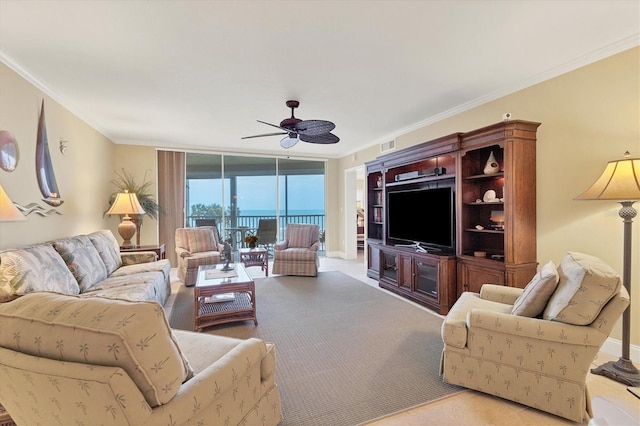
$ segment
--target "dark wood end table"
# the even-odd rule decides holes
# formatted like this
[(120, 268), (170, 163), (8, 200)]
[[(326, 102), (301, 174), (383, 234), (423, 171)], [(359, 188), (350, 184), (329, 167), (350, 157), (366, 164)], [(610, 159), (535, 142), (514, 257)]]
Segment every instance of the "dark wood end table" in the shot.
[(120, 246), (120, 252), (130, 252), (149, 251), (153, 251), (158, 255), (158, 259), (166, 259), (166, 249), (165, 244), (159, 244), (157, 245), (152, 245), (126, 246)]

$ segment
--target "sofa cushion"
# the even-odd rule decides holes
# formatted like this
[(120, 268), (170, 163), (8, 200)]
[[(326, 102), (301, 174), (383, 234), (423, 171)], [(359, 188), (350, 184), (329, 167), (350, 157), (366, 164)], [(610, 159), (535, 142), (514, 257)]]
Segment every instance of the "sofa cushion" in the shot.
[(159, 271), (141, 271), (132, 275), (118, 275), (114, 274), (80, 295), (91, 297), (97, 296), (131, 300), (136, 301), (154, 301), (164, 305), (168, 298), (171, 290), (168, 279), (165, 279), (163, 272)]
[(110, 275), (122, 265), (122, 260), (119, 249), (119, 245), (113, 233), (109, 230), (103, 230), (87, 234), (90, 240), (98, 252), (99, 255), (105, 265), (107, 271), (107, 275)]
[(559, 282), (544, 311), (542, 318), (577, 325), (590, 325), (604, 306), (619, 290), (621, 286), (621, 281), (619, 276), (612, 268), (597, 257), (575, 252), (569, 252), (563, 258), (558, 268)]
[(523, 293), (516, 299), (511, 313), (515, 315), (530, 317), (536, 317), (543, 312), (551, 296), (557, 287), (559, 276), (555, 264), (549, 260), (525, 287)]
[(187, 231), (187, 235), (189, 251), (191, 253), (195, 253), (213, 251), (217, 251), (217, 244), (213, 230), (209, 227), (202, 227), (198, 228), (194, 228)]
[(55, 291), (70, 294), (76, 294), (80, 292), (79, 285), (63, 260), (53, 247), (47, 243), (3, 251), (0, 255), (0, 302), (5, 302), (28, 293), (38, 291)]
[(89, 288), (107, 277), (107, 269), (98, 252), (87, 235), (83, 235), (76, 236), (52, 241), (54, 247), (63, 259), (72, 273), (78, 283), (81, 292), (85, 291)]
[(10, 303), (0, 305), (0, 346), (32, 355), (64, 361), (86, 364), (119, 367), (126, 371), (152, 407), (167, 403), (174, 397), (183, 382), (192, 375), (192, 370), (183, 356), (166, 319), (162, 306), (154, 302), (136, 302), (98, 297), (85, 298), (54, 293), (41, 292), (29, 294)]

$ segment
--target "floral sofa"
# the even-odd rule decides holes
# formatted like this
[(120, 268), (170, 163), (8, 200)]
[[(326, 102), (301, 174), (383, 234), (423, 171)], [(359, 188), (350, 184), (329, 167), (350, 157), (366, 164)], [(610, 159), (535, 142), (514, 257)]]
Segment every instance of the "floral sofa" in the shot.
[(158, 260), (155, 252), (142, 252), (120, 253), (118, 242), (110, 230), (102, 230), (85, 235), (80, 235), (17, 248), (0, 250), (0, 302), (6, 302), (29, 293), (43, 291), (56, 292), (85, 297), (97, 296), (135, 300), (156, 301), (163, 306), (171, 292), (170, 281), (170, 272), (171, 266), (169, 260)]
[(584, 422), (591, 417), (590, 400), (586, 383), (587, 374), (601, 346), (629, 304), (629, 296), (618, 275), (612, 268), (596, 257), (576, 252), (570, 252), (565, 255), (557, 269), (551, 260), (545, 264), (527, 286), (523, 289), (487, 284), (483, 285), (480, 293), (464, 292), (446, 316), (441, 331), (444, 343), (440, 371), (445, 382), (466, 387), (507, 399), (578, 422)]
[(171, 329), (161, 306), (157, 302), (135, 301), (95, 297), (91, 298), (47, 292), (34, 292), (0, 306), (0, 402), (18, 425), (253, 425), (275, 426), (282, 421), (281, 400), (275, 377), (276, 362), (274, 345), (255, 338), (245, 340)]

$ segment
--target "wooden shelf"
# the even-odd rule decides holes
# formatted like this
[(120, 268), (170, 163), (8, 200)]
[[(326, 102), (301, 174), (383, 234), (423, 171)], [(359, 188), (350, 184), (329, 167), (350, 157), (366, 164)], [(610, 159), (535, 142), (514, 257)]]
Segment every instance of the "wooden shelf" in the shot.
[[(367, 273), (369, 277), (379, 280), (379, 285), (440, 312), (445, 311), (463, 291), (479, 291), (482, 284), (487, 283), (524, 288), (537, 271), (536, 220), (536, 133), (540, 123), (518, 120), (497, 123), (465, 133), (455, 133), (382, 156), (366, 163), (367, 171)], [(455, 190), (456, 229), (455, 274), (437, 283), (434, 295), (416, 294), (414, 265), (425, 260), (413, 250), (405, 251), (393, 244), (399, 242), (389, 238), (385, 203), (389, 192), (439, 187), (444, 185), (453, 186)], [(504, 212), (504, 229), (492, 229), (491, 214), (496, 210)], [(492, 154), (498, 164), (499, 172), (491, 174), (484, 173), (486, 163)], [(493, 190), (503, 201), (491, 202), (481, 201), (488, 190)], [(487, 257), (472, 256), (477, 251), (486, 251)], [(457, 294), (452, 294), (447, 290), (453, 281)], [(502, 259), (492, 259), (491, 255), (500, 255)], [(396, 278), (384, 274), (396, 274)], [(427, 257), (432, 263), (436, 259)], [(475, 229), (479, 225), (485, 229)], [(392, 259), (397, 263), (389, 264)]]

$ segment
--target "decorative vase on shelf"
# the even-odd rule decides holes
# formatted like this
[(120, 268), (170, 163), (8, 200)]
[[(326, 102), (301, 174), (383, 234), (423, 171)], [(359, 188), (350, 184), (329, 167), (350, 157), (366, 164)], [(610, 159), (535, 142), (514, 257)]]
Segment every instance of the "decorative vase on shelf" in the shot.
[(256, 243), (254, 242), (250, 242), (249, 244), (249, 248), (251, 249), (255, 249), (256, 247)]
[(376, 183), (377, 187), (380, 188), (382, 187), (382, 178), (380, 177), (378, 177)]
[(499, 172), (500, 168), (498, 163), (494, 155), (493, 151), (491, 151), (488, 159), (485, 165), (484, 170), (484, 174), (490, 175), (491, 174), (495, 174)]

